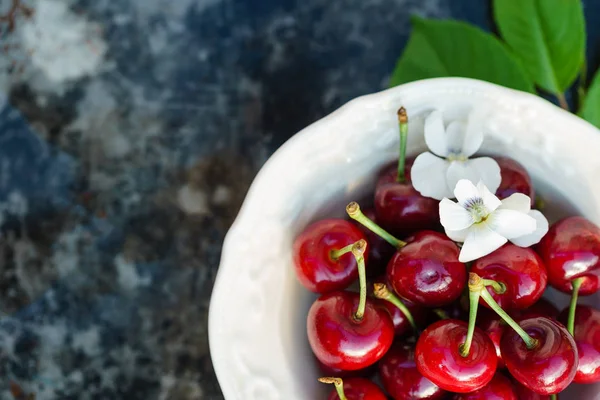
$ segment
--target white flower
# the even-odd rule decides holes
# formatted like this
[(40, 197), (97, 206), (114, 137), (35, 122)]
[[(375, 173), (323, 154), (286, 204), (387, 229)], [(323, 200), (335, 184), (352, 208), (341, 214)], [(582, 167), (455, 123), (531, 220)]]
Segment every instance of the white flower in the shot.
[(420, 154), (415, 160), (411, 169), (411, 178), (414, 188), (424, 196), (440, 200), (445, 197), (451, 198), (453, 190), (460, 179), (468, 179), (474, 183), (481, 181), (494, 193), (501, 183), (500, 167), (497, 162), (490, 157), (468, 158), (478, 151), (483, 141), (483, 121), (487, 114), (485, 111), (471, 112), (466, 122), (459, 120), (450, 122), (445, 128), (442, 116), (439, 111), (434, 111), (425, 120), (424, 131), (426, 144), (433, 153), (427, 152)]
[(444, 198), (440, 203), (440, 220), (448, 237), (457, 242), (464, 242), (459, 257), (459, 261), (468, 262), (482, 257), (489, 254), (503, 245), (509, 240), (516, 245), (522, 247), (527, 247), (539, 242), (548, 230), (548, 222), (542, 213), (536, 210), (531, 210), (531, 201), (529, 197), (520, 193), (516, 193), (501, 201), (480, 181), (476, 187), (471, 181), (464, 179), (457, 182), (454, 192), (457, 202)]

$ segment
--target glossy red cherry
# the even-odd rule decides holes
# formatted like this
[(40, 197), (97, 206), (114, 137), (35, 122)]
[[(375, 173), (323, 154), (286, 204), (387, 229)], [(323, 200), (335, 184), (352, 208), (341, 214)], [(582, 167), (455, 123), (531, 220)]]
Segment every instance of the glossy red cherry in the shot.
[(518, 323), (524, 331), (537, 342), (532, 348), (528, 349), (525, 343), (514, 330), (507, 330), (501, 340), (501, 352), (507, 368), (514, 378), (531, 390), (537, 393), (547, 395), (561, 392), (572, 382), (576, 373), (578, 364), (578, 356), (575, 342), (563, 325), (546, 317), (535, 317), (522, 320)]
[(500, 199), (506, 198), (515, 193), (522, 193), (530, 197), (532, 201), (532, 205), (534, 204), (535, 194), (534, 188), (530, 176), (524, 167), (519, 163), (511, 158), (500, 156), (494, 156), (493, 158), (497, 161), (500, 167), (501, 177), (501, 183), (496, 192), (496, 196)]
[(415, 354), (415, 360), (418, 368), (422, 375), (429, 379), (442, 389), (458, 393), (467, 393), (481, 389), (491, 381), (496, 371), (497, 365), (497, 358), (492, 341), (485, 333), (478, 328), (475, 329), (469, 353), (465, 358), (461, 354), (461, 346), (466, 340), (468, 327), (466, 322), (448, 319), (436, 322), (423, 331), (417, 342)]
[[(506, 311), (513, 309), (524, 309), (530, 307), (540, 299), (546, 287), (547, 281), (547, 274), (546, 269), (541, 259), (533, 250), (508, 243), (495, 251), (477, 260), (472, 264), (471, 271), (477, 274), (483, 279), (492, 280), (503, 286), (504, 293), (499, 294), (490, 286), (488, 290), (496, 302)], [(487, 305), (482, 299), (481, 304)]]
[(467, 275), (465, 265), (457, 260), (460, 250), (455, 243), (443, 234), (431, 231), (422, 231), (415, 234), (404, 247), (400, 248), (389, 262), (387, 269), (387, 277), (395, 292), (410, 301), (430, 307), (439, 307), (452, 303), (460, 296), (465, 286)]
[(572, 281), (577, 278), (581, 278), (581, 286), (578, 294), (585, 295), (590, 295), (598, 290), (600, 283), (600, 228), (588, 220), (582, 217), (568, 217), (553, 224), (537, 246), (537, 250), (547, 268), (549, 284), (557, 289), (566, 293), (571, 293), (573, 288)]
[(309, 225), (296, 239), (293, 245), (293, 256), (296, 274), (303, 286), (312, 292), (323, 293), (344, 289), (357, 279), (358, 273), (356, 260), (350, 251), (338, 258), (334, 257), (336, 251), (351, 245), (361, 239), (365, 239), (365, 234), (351, 222), (340, 219), (325, 219)]
[[(386, 266), (396, 250), (395, 248), (379, 236), (356, 222), (358, 228), (362, 231), (365, 236), (368, 243), (368, 248), (369, 250), (368, 255), (369, 261), (367, 267), (367, 276), (373, 277), (385, 273)], [(378, 224), (374, 208), (363, 210), (364, 215)]]
[(431, 400), (444, 399), (446, 392), (437, 386), (418, 371), (415, 361), (413, 346), (397, 342), (392, 347), (378, 363), (381, 381), (386, 391), (392, 396), (394, 400)]
[(434, 199), (425, 197), (415, 190), (410, 179), (410, 169), (412, 161), (406, 163), (406, 148), (408, 129), (408, 119), (404, 107), (398, 111), (398, 119), (400, 130), (400, 147), (398, 163), (388, 167), (381, 172), (376, 186), (374, 203), (378, 221), (387, 230), (393, 234), (402, 237), (413, 232), (426, 229), (433, 229), (440, 227), (438, 201)]
[(513, 378), (512, 383), (518, 400), (551, 400), (550, 395), (543, 395), (532, 391), (526, 387), (521, 384)]
[(315, 356), (315, 362), (322, 376), (333, 376), (341, 378), (360, 377), (365, 378), (369, 378), (373, 376), (376, 371), (376, 369), (374, 365), (364, 369), (348, 371), (337, 368), (333, 368), (328, 366), (323, 363), (317, 358)]
[[(578, 305), (575, 312), (574, 327), (574, 339), (576, 343), (579, 357), (579, 363), (575, 377), (573, 382), (585, 384), (600, 382), (600, 310), (584, 305)], [(569, 309), (567, 308), (559, 315), (559, 320), (566, 324), (568, 317)]]
[(478, 313), (476, 325), (489, 336), (493, 343), (498, 360), (498, 368), (504, 368), (504, 361), (503, 361), (500, 349), (500, 342), (505, 330), (510, 329), (503, 319), (494, 312), (488, 309), (480, 309)]
[(309, 311), (307, 319), (307, 330), (309, 342), (316, 357), (324, 364), (331, 367), (346, 370), (354, 370), (366, 368), (379, 360), (391, 346), (394, 336), (394, 327), (391, 319), (386, 310), (367, 299), (363, 318), (356, 321), (355, 314), (359, 304), (359, 294), (345, 291), (339, 291), (323, 295), (314, 302)]
[(404, 237), (420, 230), (430, 230), (439, 228), (439, 201), (431, 198), (422, 196), (412, 185), (409, 175), (407, 173), (405, 182), (397, 182), (397, 165), (392, 165), (381, 172), (375, 191), (375, 206), (377, 221), (388, 231), (397, 236)]
[(513, 386), (509, 379), (498, 373), (494, 377), (486, 386), (474, 392), (461, 394), (455, 394), (452, 398), (452, 400), (520, 400), (517, 395)]
[(332, 378), (327, 377), (318, 379), (324, 383), (333, 383), (337, 386), (330, 394), (327, 399), (330, 400), (340, 400), (340, 390), (347, 400), (387, 400), (387, 398), (378, 386), (367, 379), (359, 378), (350, 378), (342, 380), (338, 378)]
[(535, 304), (530, 307), (526, 309), (520, 310), (514, 310), (509, 313), (514, 319), (519, 320), (533, 317), (542, 316), (554, 319), (558, 319), (559, 312), (558, 308), (554, 304), (548, 300), (542, 297)]

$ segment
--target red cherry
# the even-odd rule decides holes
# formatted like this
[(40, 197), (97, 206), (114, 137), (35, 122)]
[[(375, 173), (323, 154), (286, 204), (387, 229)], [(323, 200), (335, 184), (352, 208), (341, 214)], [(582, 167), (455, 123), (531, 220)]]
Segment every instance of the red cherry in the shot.
[(585, 296), (596, 292), (600, 285), (600, 228), (583, 217), (568, 217), (553, 224), (537, 246), (537, 250), (547, 269), (549, 283), (557, 289), (566, 293), (572, 293), (572, 279), (581, 278), (581, 286), (578, 293)]
[(549, 395), (544, 395), (536, 393), (532, 391), (526, 387), (521, 384), (513, 378), (512, 381), (513, 387), (517, 396), (518, 400), (549, 400), (551, 399)]
[(485, 387), (474, 392), (462, 394), (455, 394), (452, 399), (455, 400), (519, 400), (512, 384), (508, 378), (498, 373), (494, 377)]
[[(365, 236), (368, 243), (369, 255), (369, 262), (367, 271), (367, 275), (371, 277), (384, 273), (387, 264), (395, 252), (397, 250), (386, 241), (379, 236), (360, 224), (356, 223), (358, 228), (362, 231)], [(363, 211), (365, 216), (374, 221), (377, 222), (377, 220), (374, 209), (367, 209)]]
[(350, 252), (342, 255), (337, 259), (332, 256), (334, 252), (365, 238), (364, 234), (351, 222), (340, 219), (326, 219), (314, 223), (307, 227), (296, 239), (293, 246), (293, 255), (296, 274), (299, 280), (308, 290), (318, 293), (324, 293), (344, 289), (357, 279), (358, 273), (356, 260)]
[(383, 385), (387, 392), (396, 400), (418, 400), (422, 399), (435, 400), (444, 398), (446, 392), (441, 389), (420, 373), (417, 368), (414, 357), (414, 350), (413, 346), (397, 342), (392, 347), (379, 362), (379, 371)]
[[(575, 383), (589, 384), (600, 381), (600, 310), (584, 305), (578, 305), (575, 312), (574, 329), (574, 339), (576, 343), (579, 357), (579, 365), (574, 380)], [(567, 324), (569, 309), (567, 308), (559, 315), (559, 321)]]
[(497, 358), (492, 341), (485, 333), (478, 328), (475, 329), (469, 354), (463, 358), (460, 349), (467, 336), (468, 324), (462, 321), (448, 319), (436, 322), (423, 331), (417, 342), (415, 356), (417, 367), (422, 374), (442, 389), (458, 393), (467, 393), (481, 389), (491, 381), (496, 371), (497, 365)]
[[(529, 308), (540, 299), (546, 287), (547, 281), (547, 271), (540, 258), (532, 249), (524, 248), (508, 243), (490, 254), (475, 261), (471, 268), (471, 272), (478, 274), (481, 278), (495, 281), (501, 284), (505, 290), (502, 294), (498, 294), (491, 286), (487, 289), (495, 300), (504, 310)], [(482, 299), (481, 304), (488, 306)]]
[(538, 342), (529, 350), (519, 334), (512, 330), (507, 330), (502, 337), (500, 347), (503, 358), (507, 368), (515, 379), (531, 390), (544, 395), (557, 393), (562, 391), (572, 382), (577, 370), (578, 362), (578, 356), (575, 342), (565, 327), (561, 324), (545, 317), (535, 317), (522, 320), (518, 324), (529, 336)]
[(497, 161), (500, 167), (501, 175), (501, 183), (496, 192), (496, 196), (501, 199), (506, 198), (515, 193), (522, 193), (530, 197), (533, 205), (534, 204), (535, 192), (530, 176), (524, 167), (519, 163), (511, 158), (499, 156), (492, 157)]
[(375, 191), (375, 197), (374, 201), (377, 219), (385, 229), (395, 235), (402, 237), (420, 230), (435, 229), (439, 228), (439, 201), (421, 195), (412, 185), (409, 173), (407, 173), (405, 182), (397, 182), (397, 165), (395, 164), (383, 170), (379, 177)]
[(440, 307), (451, 303), (459, 297), (464, 289), (467, 277), (465, 265), (458, 261), (459, 249), (455, 243), (443, 234), (431, 231), (422, 231), (415, 234), (405, 246), (399, 249), (390, 261), (387, 268), (387, 277), (395, 292), (401, 296), (415, 303), (431, 307)]
[(494, 345), (496, 354), (498, 359), (498, 368), (504, 368), (504, 361), (503, 361), (500, 349), (500, 341), (506, 329), (510, 329), (503, 319), (494, 312), (487, 309), (480, 309), (477, 318), (477, 326), (490, 337)]
[(558, 318), (559, 311), (557, 307), (552, 303), (548, 300), (542, 297), (532, 306), (526, 309), (520, 310), (513, 310), (510, 314), (514, 319), (519, 320), (533, 317), (542, 316), (554, 319)]
[(387, 400), (387, 398), (378, 386), (366, 379), (354, 377), (342, 380), (338, 378), (320, 378), (319, 380), (324, 383), (334, 383), (337, 387), (328, 395), (328, 400), (340, 400), (338, 389), (342, 392), (347, 400)]
[(356, 321), (355, 314), (359, 304), (359, 294), (345, 291), (339, 291), (323, 295), (314, 302), (309, 311), (307, 319), (307, 330), (309, 342), (314, 354), (321, 362), (330, 367), (346, 370), (354, 370), (366, 368), (379, 360), (391, 346), (394, 336), (394, 327), (390, 316), (382, 307), (378, 306), (371, 300), (367, 299), (363, 318)]

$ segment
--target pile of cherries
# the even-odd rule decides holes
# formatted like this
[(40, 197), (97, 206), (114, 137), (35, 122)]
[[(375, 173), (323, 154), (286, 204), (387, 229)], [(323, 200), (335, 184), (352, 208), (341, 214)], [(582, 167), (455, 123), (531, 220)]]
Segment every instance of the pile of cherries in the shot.
[[(591, 295), (600, 288), (600, 228), (581, 216), (568, 217), (553, 224), (541, 241), (534, 248), (522, 248), (509, 243), (490, 254), (471, 263), (459, 263), (460, 246), (445, 235), (440, 224), (437, 200), (421, 196), (412, 185), (410, 177), (411, 160), (405, 160), (407, 114), (400, 108), (401, 148), (399, 161), (383, 169), (378, 177), (372, 207), (362, 210), (354, 201), (347, 206), (348, 219), (324, 219), (311, 224), (295, 240), (293, 250), (297, 278), (307, 289), (320, 295), (310, 308), (307, 318), (308, 339), (323, 377), (320, 381), (336, 385), (328, 400), (431, 399), (552, 399), (572, 383), (600, 383), (600, 310), (577, 304), (577, 295)], [(534, 199), (534, 189), (528, 172), (514, 160), (504, 157), (494, 157), (501, 168), (502, 183), (496, 194), (501, 200), (516, 192), (523, 193)], [(548, 285), (572, 295), (571, 306), (561, 312), (542, 296)]]

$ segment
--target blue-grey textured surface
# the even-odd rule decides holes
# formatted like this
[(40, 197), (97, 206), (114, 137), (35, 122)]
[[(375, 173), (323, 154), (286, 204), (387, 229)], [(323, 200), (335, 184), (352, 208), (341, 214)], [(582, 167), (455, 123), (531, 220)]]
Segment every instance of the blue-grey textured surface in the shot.
[[(300, 129), (356, 96), (383, 89), (409, 34), (409, 14), (466, 20), (490, 30), (492, 26), (488, 1), (479, 0), (95, 0), (0, 0), (0, 35), (0, 257), (0, 399), (23, 399), (34, 393), (37, 399), (222, 399), (211, 365), (207, 339), (207, 307), (219, 259), (221, 242), (255, 173), (273, 150)], [(596, 66), (600, 7), (587, 6), (589, 63)]]

